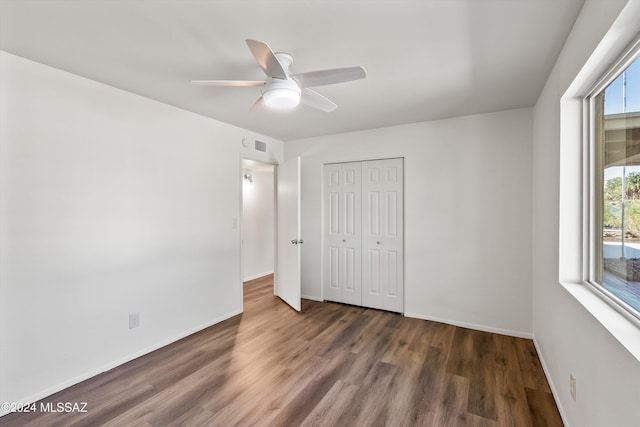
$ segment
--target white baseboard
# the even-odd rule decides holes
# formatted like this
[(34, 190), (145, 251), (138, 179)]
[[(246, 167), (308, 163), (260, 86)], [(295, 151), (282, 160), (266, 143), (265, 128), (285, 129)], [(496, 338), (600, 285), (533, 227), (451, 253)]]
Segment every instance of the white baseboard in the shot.
[(253, 280), (264, 277), (269, 275), (274, 274), (274, 271), (269, 271), (271, 272), (266, 272), (255, 275), (250, 276), (243, 279), (243, 282)]
[(321, 302), (325, 301), (323, 299), (315, 296), (303, 295), (302, 294), (301, 298), (304, 299)]
[(561, 400), (559, 398), (559, 394), (553, 382), (542, 353), (539, 346), (537, 341), (534, 335), (533, 341), (537, 354), (542, 366), (545, 375), (555, 401), (557, 407), (564, 425), (565, 426), (569, 426), (566, 415), (561, 404)]
[[(188, 330), (175, 336), (155, 344), (140, 351), (131, 354), (106, 364), (48, 388), (21, 399), (18, 399), (17, 403), (26, 404), (31, 404), (74, 385), (117, 367), (137, 358), (145, 355), (188, 336), (221, 322), (242, 313), (242, 309), (227, 314), (204, 324)], [(0, 417), (10, 413), (5, 409), (0, 409)]]
[(476, 330), (521, 338), (532, 339), (533, 337), (532, 333), (511, 330), (470, 323), (456, 321), (419, 314), (411, 313), (404, 313), (405, 316), (425, 320), (433, 321)]

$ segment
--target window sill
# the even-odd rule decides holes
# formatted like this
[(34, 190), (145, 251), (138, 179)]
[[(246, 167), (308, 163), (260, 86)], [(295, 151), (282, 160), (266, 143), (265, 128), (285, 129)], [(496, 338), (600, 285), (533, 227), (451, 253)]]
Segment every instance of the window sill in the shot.
[(640, 328), (631, 320), (611, 306), (587, 287), (586, 285), (575, 283), (561, 283), (562, 286), (613, 336), (640, 362)]

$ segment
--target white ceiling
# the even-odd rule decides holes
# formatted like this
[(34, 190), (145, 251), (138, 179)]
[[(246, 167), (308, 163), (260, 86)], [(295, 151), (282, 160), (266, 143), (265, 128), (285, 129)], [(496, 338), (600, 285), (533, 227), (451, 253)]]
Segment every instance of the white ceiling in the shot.
[[(0, 49), (163, 102), (285, 141), (294, 139), (530, 106), (534, 105), (582, 5), (584, 0), (282, 0), (201, 0), (131, 0), (127, 1), (83, 0), (0, 0)], [(261, 110), (251, 115), (249, 108), (260, 95), (260, 87), (206, 87), (189, 85), (190, 79), (237, 79), (262, 80), (264, 76), (245, 44), (246, 37), (265, 41), (276, 51), (285, 51), (294, 56), (293, 73), (361, 64), (368, 72), (366, 79), (315, 89), (340, 105), (334, 113), (323, 113), (302, 105), (289, 113)]]

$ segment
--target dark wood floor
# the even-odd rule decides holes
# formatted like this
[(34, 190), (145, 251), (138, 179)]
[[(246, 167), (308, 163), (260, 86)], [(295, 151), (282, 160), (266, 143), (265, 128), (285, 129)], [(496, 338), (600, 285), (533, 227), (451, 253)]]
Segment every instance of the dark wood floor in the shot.
[(330, 303), (303, 301), (303, 314), (296, 313), (274, 296), (270, 277), (245, 283), (245, 310), (242, 314), (47, 398), (41, 402), (87, 402), (87, 413), (12, 413), (0, 419), (1, 426), (287, 426), (310, 425), (337, 426), (562, 426), (561, 421), (532, 341), (404, 317), (388, 312)]

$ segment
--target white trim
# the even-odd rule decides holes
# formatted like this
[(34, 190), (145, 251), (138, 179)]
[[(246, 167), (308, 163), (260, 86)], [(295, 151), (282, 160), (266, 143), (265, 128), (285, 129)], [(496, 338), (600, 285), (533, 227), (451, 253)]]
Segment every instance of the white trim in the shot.
[(533, 334), (529, 332), (516, 331), (471, 323), (457, 321), (419, 314), (413, 313), (404, 313), (404, 316), (414, 318), (448, 324), (455, 326), (503, 335), (529, 339), (533, 339)]
[[(242, 310), (237, 310), (194, 328), (189, 329), (171, 338), (159, 342), (142, 350), (133, 353), (91, 370), (38, 392), (16, 401), (25, 404), (30, 404), (52, 395), (67, 388), (124, 364), (187, 337), (191, 335), (242, 313)], [(10, 413), (5, 410), (0, 409), (0, 417)]]
[(586, 94), (585, 98), (591, 98), (603, 91), (629, 67), (640, 55), (640, 37), (637, 37), (625, 50), (623, 53), (600, 79), (595, 83), (590, 91)]
[(563, 423), (565, 426), (569, 426), (568, 419), (561, 404), (563, 400), (561, 399), (557, 390), (552, 380), (552, 377), (545, 361), (542, 355), (543, 354), (535, 337), (532, 338), (533, 342), (544, 373), (551, 390), (554, 399)]
[(239, 201), (237, 223), (239, 255), (239, 273), (238, 277), (240, 278), (239, 289), (239, 297), (240, 299), (239, 304), (243, 312), (244, 309), (244, 301), (243, 272), (244, 267), (243, 246), (243, 235), (244, 231), (243, 226), (244, 198), (244, 190), (243, 186), (244, 182), (243, 158), (243, 154), (240, 152), (239, 161), (239, 174), (240, 178), (239, 189)]
[[(596, 213), (600, 208), (601, 199), (603, 195), (601, 188), (602, 183), (596, 181), (596, 177), (606, 168), (603, 159), (598, 164), (598, 158), (595, 153), (603, 149), (605, 141), (599, 141), (596, 132), (596, 106), (595, 98), (606, 90), (611, 83), (626, 71), (628, 67), (640, 57), (640, 39), (637, 35), (633, 41), (623, 52), (615, 62), (604, 74), (587, 94), (581, 104), (583, 122), (583, 154), (584, 158), (583, 165), (583, 215), (582, 219), (583, 227), (583, 270), (582, 285), (592, 287), (591, 291), (609, 304), (613, 304), (616, 309), (623, 312), (636, 326), (640, 326), (640, 313), (624, 300), (606, 289), (603, 277), (597, 277), (596, 268), (602, 261), (602, 251), (596, 252), (602, 243), (602, 224), (595, 222), (603, 220)], [(599, 114), (605, 115), (604, 108)]]

